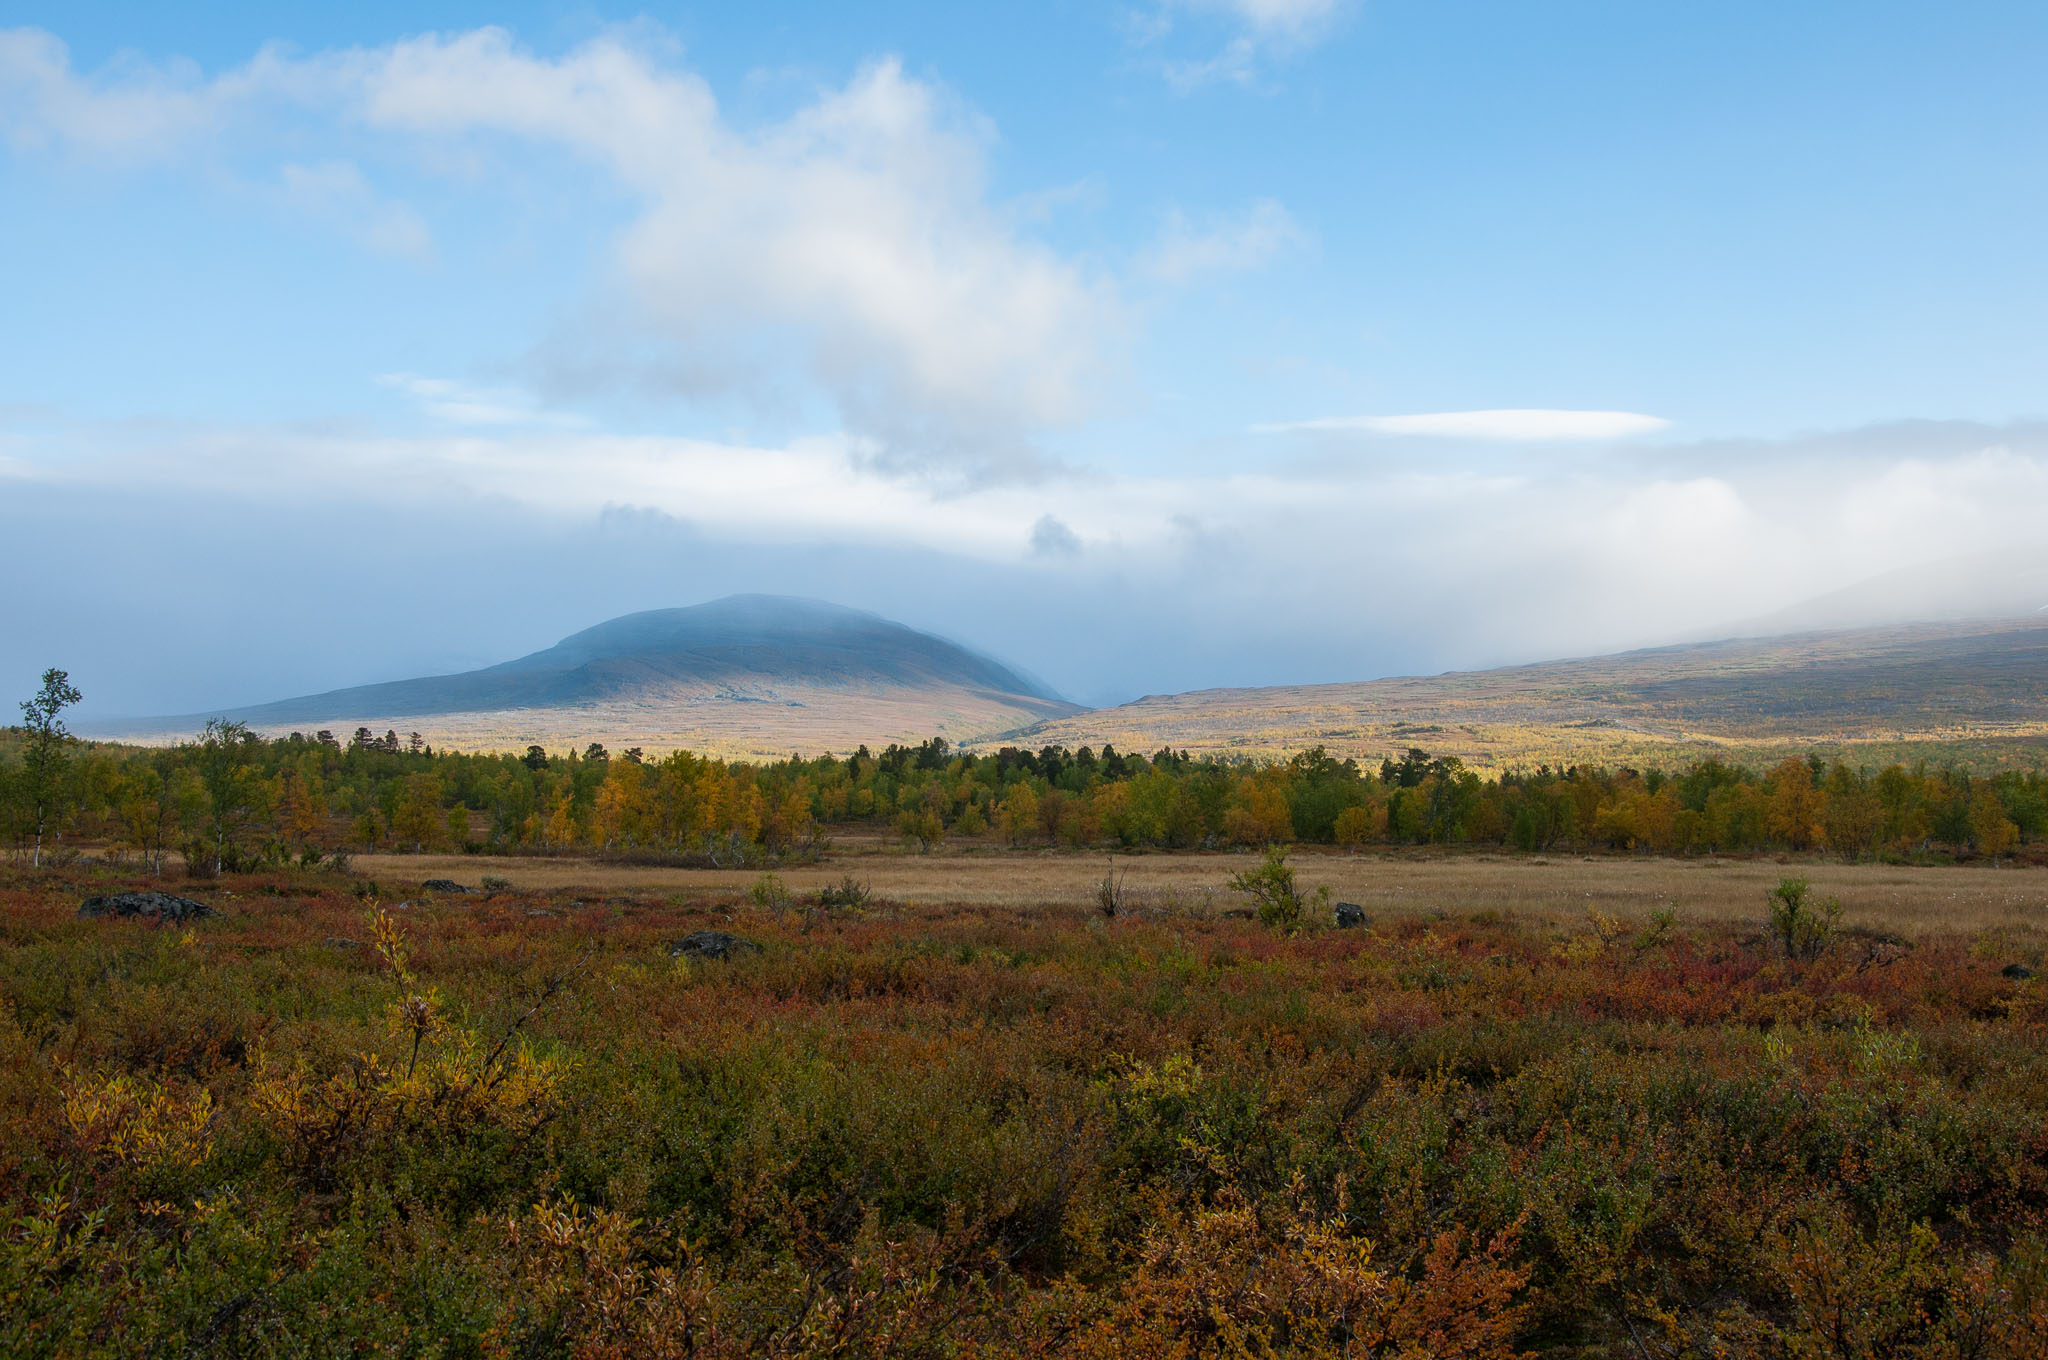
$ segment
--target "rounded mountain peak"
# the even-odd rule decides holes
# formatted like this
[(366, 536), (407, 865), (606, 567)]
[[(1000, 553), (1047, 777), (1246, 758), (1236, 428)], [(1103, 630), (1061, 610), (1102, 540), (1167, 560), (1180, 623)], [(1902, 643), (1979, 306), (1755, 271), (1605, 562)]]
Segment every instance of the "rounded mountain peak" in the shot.
[(645, 663), (672, 674), (695, 673), (703, 677), (750, 675), (791, 682), (920, 684), (947, 683), (1057, 701), (1046, 687), (1000, 663), (943, 638), (918, 631), (869, 612), (810, 598), (741, 593), (694, 606), (644, 611), (619, 617), (573, 634), (554, 647), (507, 666), (530, 669), (628, 661)]

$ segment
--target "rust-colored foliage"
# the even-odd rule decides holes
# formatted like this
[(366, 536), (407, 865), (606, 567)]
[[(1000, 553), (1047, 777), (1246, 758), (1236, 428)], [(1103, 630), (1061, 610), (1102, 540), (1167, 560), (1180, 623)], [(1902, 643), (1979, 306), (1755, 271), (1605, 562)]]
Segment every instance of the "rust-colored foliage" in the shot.
[[(1512, 1357), (2034, 1357), (2048, 1328), (2048, 1014), (2039, 928), (1882, 937), (1844, 919), (1794, 952), (1750, 922), (1426, 905), (1355, 928), (1279, 933), (1232, 910), (1219, 863), (1215, 905), (908, 906), (876, 896), (855, 909), (794, 909), (784, 893), (687, 898), (445, 894), (382, 907), (365, 882), (322, 870), (227, 875), (207, 893), (220, 914), (183, 927), (76, 918), (76, 902), (114, 877), (101, 866), (0, 878), (0, 1353), (22, 1356), (307, 1354), (625, 1357)], [(670, 944), (700, 929), (732, 931), (762, 946), (718, 959), (671, 956)]]

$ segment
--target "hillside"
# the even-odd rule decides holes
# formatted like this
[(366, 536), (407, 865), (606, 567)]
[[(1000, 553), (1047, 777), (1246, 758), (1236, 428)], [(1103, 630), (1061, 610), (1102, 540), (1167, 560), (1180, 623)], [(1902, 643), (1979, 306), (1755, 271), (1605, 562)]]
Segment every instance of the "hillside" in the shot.
[[(433, 744), (462, 749), (505, 748), (531, 742), (557, 747), (598, 741), (659, 749), (680, 746), (735, 755), (773, 755), (924, 738), (935, 733), (960, 741), (1079, 711), (1033, 680), (961, 646), (862, 611), (790, 597), (741, 595), (701, 605), (626, 615), (572, 635), (550, 648), (482, 670), (337, 690), (224, 713), (264, 733), (316, 728), (421, 731)], [(189, 736), (210, 713), (97, 724), (94, 735), (166, 738)]]
[(1476, 672), (1321, 685), (1225, 689), (1144, 698), (1126, 705), (1045, 721), (1010, 739), (1030, 744), (1103, 745), (1148, 752), (1164, 746), (1204, 752), (1280, 755), (1316, 746), (1372, 760), (1414, 745), (1484, 768), (1579, 762), (1673, 763), (1716, 755), (1752, 761), (1805, 751), (1843, 752), (1858, 762), (1953, 758), (1980, 769), (2039, 764), (2048, 753), (2048, 619), (1939, 624), (1726, 641)]

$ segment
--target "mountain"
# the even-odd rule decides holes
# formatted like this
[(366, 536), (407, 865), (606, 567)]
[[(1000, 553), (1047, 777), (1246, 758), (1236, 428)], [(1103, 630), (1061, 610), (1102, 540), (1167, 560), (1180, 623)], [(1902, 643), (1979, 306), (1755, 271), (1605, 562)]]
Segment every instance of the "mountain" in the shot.
[[(354, 687), (223, 713), (262, 732), (316, 728), (420, 731), (437, 746), (499, 748), (528, 742), (692, 747), (738, 754), (782, 754), (943, 735), (957, 741), (1079, 711), (1043, 685), (990, 658), (870, 613), (814, 600), (741, 594), (697, 606), (633, 613), (581, 631), (544, 650), (482, 670)], [(210, 714), (99, 725), (105, 735), (189, 736)]]
[(1324, 745), (1334, 754), (1371, 760), (1415, 746), (1485, 769), (1584, 763), (1670, 766), (1712, 756), (1754, 762), (1813, 752), (1844, 755), (1854, 763), (1954, 759), (1981, 770), (2040, 764), (2048, 754), (2048, 615), (2028, 618), (1937, 623), (1713, 642), (1483, 671), (1334, 684), (1212, 690), (1144, 698), (1129, 704), (1053, 719), (1005, 738), (1020, 744), (1103, 745), (1148, 753), (1166, 745), (1195, 752), (1273, 756)]
[[(528, 656), (477, 671), (358, 687), (225, 713), (260, 731), (417, 731), (439, 748), (501, 750), (527, 745), (688, 748), (735, 757), (840, 751), (940, 735), (960, 746), (1053, 744), (1273, 757), (1316, 747), (1374, 762), (1415, 745), (1487, 769), (1582, 763), (1671, 766), (1711, 756), (1756, 763), (1795, 753), (1845, 753), (1854, 763), (1954, 759), (1981, 770), (2040, 763), (2048, 754), (2048, 614), (1732, 639), (1483, 671), (1334, 684), (1210, 690), (1148, 697), (1117, 707), (1086, 712), (1003, 663), (871, 614), (811, 600), (752, 595), (616, 618)], [(86, 734), (162, 740), (190, 737), (211, 714), (100, 725)]]
[(2036, 548), (1967, 555), (1897, 569), (1717, 631), (1719, 636), (1765, 637), (1827, 629), (1864, 629), (1920, 622), (1956, 622), (2003, 618), (2025, 618), (2048, 613), (2048, 551)]

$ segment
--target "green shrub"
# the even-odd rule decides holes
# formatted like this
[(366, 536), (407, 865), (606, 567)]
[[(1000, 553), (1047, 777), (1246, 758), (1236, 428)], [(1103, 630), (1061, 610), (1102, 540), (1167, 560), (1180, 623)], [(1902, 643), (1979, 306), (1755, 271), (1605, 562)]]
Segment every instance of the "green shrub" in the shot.
[(1767, 893), (1769, 934), (1783, 949), (1788, 958), (1810, 960), (1820, 956), (1831, 940), (1842, 911), (1838, 898), (1830, 898), (1809, 902), (1810, 885), (1804, 878), (1786, 877)]
[(1288, 864), (1284, 848), (1270, 847), (1259, 867), (1233, 875), (1229, 887), (1250, 897), (1260, 921), (1269, 927), (1292, 935), (1304, 927), (1312, 905), (1318, 913), (1328, 910), (1329, 890), (1325, 886), (1305, 895), (1297, 886), (1294, 869)]

